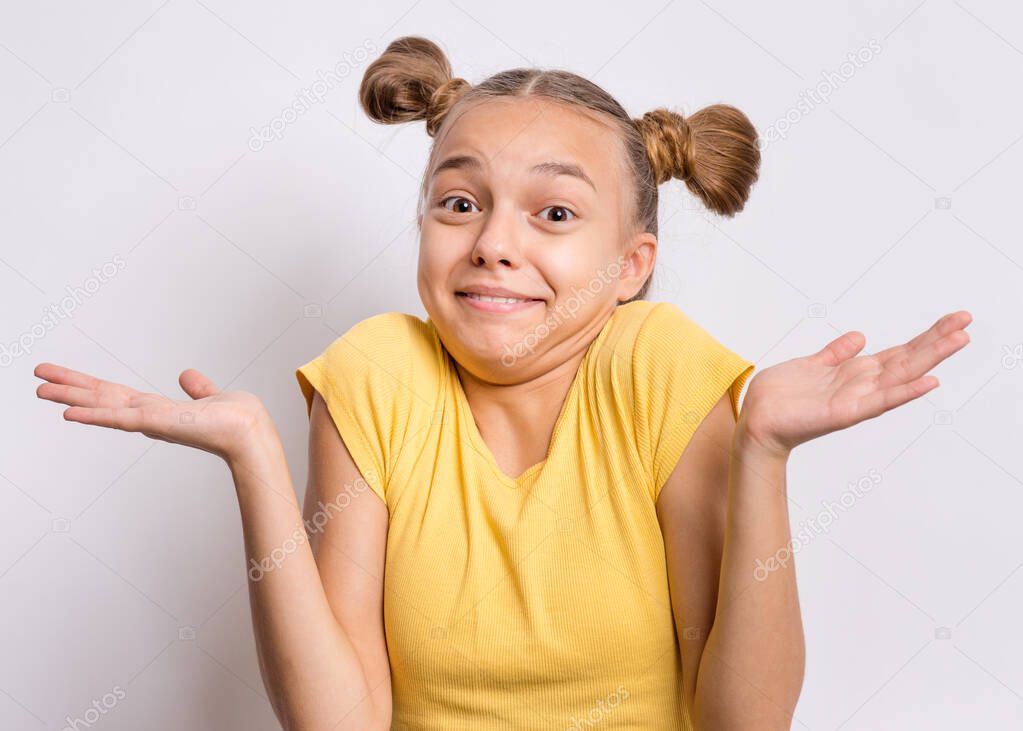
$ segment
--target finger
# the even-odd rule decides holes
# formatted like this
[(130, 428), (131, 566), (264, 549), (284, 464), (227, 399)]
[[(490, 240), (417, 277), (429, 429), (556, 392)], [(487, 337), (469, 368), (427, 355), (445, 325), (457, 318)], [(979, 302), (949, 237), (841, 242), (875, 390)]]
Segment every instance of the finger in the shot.
[(972, 316), (966, 309), (947, 314), (937, 320), (932, 326), (909, 341), (889, 348), (873, 354), (883, 362), (892, 357), (898, 357), (903, 351), (927, 345), (957, 330), (965, 328), (972, 322)]
[(865, 418), (872, 418), (922, 396), (940, 385), (938, 378), (932, 375), (927, 375), (920, 378), (888, 388), (879, 389), (861, 398), (860, 403), (862, 412), (866, 414)]
[(880, 388), (887, 388), (907, 383), (921, 377), (941, 362), (970, 342), (970, 336), (962, 329), (955, 330), (936, 341), (924, 346), (920, 346), (907, 352), (901, 357), (891, 358), (883, 364), (884, 368), (878, 378)]
[(141, 409), (128, 407), (113, 408), (109, 407), (101, 407), (93, 408), (78, 406), (72, 406), (64, 411), (63, 415), (66, 420), (86, 424), (118, 429), (130, 432), (153, 431), (153, 425), (146, 420)]
[(863, 349), (866, 341), (865, 336), (860, 331), (849, 331), (830, 342), (813, 356), (826, 365), (834, 366), (854, 356)]
[(211, 380), (195, 369), (187, 369), (179, 375), (179, 383), (183, 390), (193, 399), (200, 399), (214, 395), (220, 391)]
[(97, 388), (103, 381), (91, 375), (51, 363), (45, 362), (37, 365), (33, 372), (35, 376), (51, 382), (83, 388)]
[(39, 398), (73, 406), (98, 407), (99, 394), (96, 390), (47, 382), (40, 385), (35, 392)]

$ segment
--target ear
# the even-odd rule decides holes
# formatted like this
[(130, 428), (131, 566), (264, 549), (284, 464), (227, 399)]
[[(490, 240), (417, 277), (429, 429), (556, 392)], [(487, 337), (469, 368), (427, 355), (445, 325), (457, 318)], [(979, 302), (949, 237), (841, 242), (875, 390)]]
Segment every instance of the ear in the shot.
[(627, 301), (637, 294), (649, 277), (655, 264), (657, 249), (657, 237), (653, 234), (648, 232), (636, 233), (626, 244), (625, 249), (621, 255), (622, 266), (621, 273), (619, 277), (617, 299), (621, 302)]

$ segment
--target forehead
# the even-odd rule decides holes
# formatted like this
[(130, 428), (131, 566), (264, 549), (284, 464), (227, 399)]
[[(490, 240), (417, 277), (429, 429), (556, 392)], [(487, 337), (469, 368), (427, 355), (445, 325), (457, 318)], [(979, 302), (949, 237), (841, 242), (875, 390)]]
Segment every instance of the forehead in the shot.
[(533, 165), (555, 161), (579, 165), (593, 181), (600, 195), (612, 194), (619, 179), (620, 142), (609, 124), (596, 119), (592, 115), (568, 105), (537, 97), (508, 97), (487, 100), (473, 104), (454, 121), (434, 152), (436, 164), (453, 155), (468, 154), (481, 157), (485, 167), (492, 174), (514, 176), (527, 175)]

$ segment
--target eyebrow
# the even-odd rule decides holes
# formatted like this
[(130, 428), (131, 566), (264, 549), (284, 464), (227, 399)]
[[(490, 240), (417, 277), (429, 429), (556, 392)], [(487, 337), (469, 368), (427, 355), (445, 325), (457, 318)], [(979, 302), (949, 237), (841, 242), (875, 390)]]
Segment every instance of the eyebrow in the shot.
[[(548, 161), (533, 166), (529, 171), (534, 174), (544, 174), (553, 176), (566, 175), (578, 178), (585, 182), (596, 192), (596, 187), (592, 180), (578, 164), (558, 161)], [(482, 164), (477, 157), (469, 155), (458, 155), (446, 159), (437, 165), (431, 177), (435, 177), (441, 172), (448, 169), (461, 169), (477, 171), (482, 170)]]

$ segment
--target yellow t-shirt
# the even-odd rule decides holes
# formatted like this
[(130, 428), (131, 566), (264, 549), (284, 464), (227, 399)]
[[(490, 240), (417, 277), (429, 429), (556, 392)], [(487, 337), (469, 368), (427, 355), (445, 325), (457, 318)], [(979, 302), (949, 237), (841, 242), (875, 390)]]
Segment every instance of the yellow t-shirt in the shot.
[(755, 366), (720, 343), (673, 304), (636, 301), (618, 306), (586, 352), (557, 419), (547, 457), (516, 478), (504, 474), (479, 433), (453, 363), (430, 320), (392, 311), (362, 320), (295, 373), (310, 409), (314, 388), (320, 392), (355, 463), (389, 510), (384, 589), (384, 623), (392, 676), (393, 727), (397, 729), (553, 729), (693, 729), (683, 695), (681, 658), (671, 606), (664, 548), (655, 508), (656, 497), (703, 417), (727, 390), (737, 418), (740, 393)]

